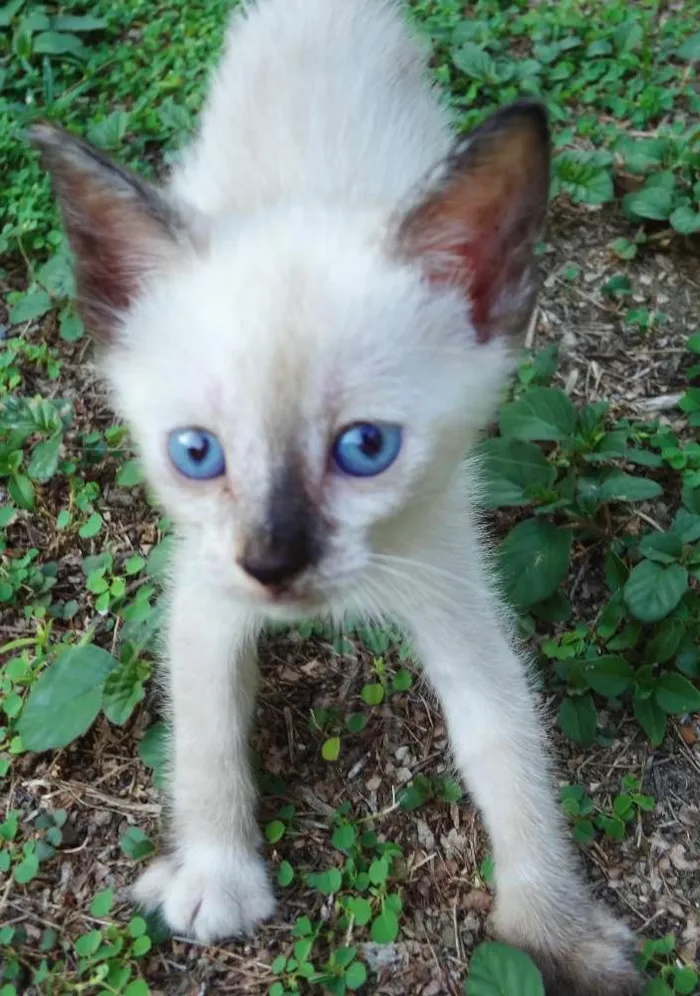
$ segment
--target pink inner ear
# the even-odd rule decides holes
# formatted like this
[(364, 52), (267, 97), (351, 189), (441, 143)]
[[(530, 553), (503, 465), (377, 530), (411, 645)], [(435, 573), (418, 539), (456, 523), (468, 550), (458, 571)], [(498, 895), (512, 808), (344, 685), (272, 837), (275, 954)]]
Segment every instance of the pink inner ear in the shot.
[(53, 178), (54, 188), (61, 207), (66, 230), (75, 259), (76, 297), (88, 330), (97, 339), (107, 343), (115, 334), (122, 314), (130, 305), (140, 290), (144, 277), (160, 268), (173, 258), (182, 228), (179, 217), (156, 189), (82, 140), (48, 125), (38, 125), (33, 132), (33, 137)]
[(431, 281), (460, 286), (469, 300), (477, 341), (484, 344), (497, 333), (515, 334), (528, 318), (534, 300), (535, 284), (534, 245), (543, 221), (548, 194), (548, 142), (540, 111), (512, 108), (502, 112), (477, 131), (451, 155), (441, 181), (404, 219), (400, 233), (400, 244), (405, 255), (420, 259)]

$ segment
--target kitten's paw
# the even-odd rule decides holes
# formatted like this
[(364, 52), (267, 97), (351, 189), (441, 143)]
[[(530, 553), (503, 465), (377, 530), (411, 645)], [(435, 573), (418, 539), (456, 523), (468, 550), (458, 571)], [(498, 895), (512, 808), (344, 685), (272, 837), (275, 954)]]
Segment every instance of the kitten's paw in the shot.
[(531, 926), (524, 934), (519, 931), (498, 931), (503, 939), (527, 951), (540, 968), (544, 980), (546, 996), (639, 996), (644, 983), (634, 965), (635, 943), (632, 933), (622, 924), (611, 916), (604, 907), (592, 906), (587, 917), (583, 920), (580, 915), (563, 916), (559, 925), (533, 939)]
[(250, 934), (257, 924), (271, 916), (276, 906), (264, 863), (255, 851), (244, 849), (235, 851), (203, 846), (191, 846), (181, 852), (154, 860), (132, 888), (132, 897), (135, 903), (149, 910), (160, 909), (167, 924), (176, 933), (184, 934), (206, 943), (220, 938)]

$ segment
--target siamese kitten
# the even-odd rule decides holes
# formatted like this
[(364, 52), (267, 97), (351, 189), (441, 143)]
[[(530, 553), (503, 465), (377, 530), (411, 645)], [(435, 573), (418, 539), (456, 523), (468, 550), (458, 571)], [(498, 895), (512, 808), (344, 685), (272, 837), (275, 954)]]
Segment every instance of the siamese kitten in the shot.
[(275, 904), (259, 845), (247, 748), (257, 686), (256, 639), (266, 621), (363, 614), (402, 623), (444, 708), (456, 763), (490, 833), (496, 872), (495, 927), (500, 937), (532, 953), (553, 993), (617, 996), (637, 990), (627, 930), (593, 901), (577, 867), (553, 790), (546, 740), (528, 679), (528, 667), (507, 630), (469, 498), (471, 475), (463, 456), (497, 408), (537, 293), (534, 252), (547, 207), (550, 147), (545, 111), (536, 102), (509, 105), (467, 136), (454, 139), (445, 109), (426, 78), (425, 58), (391, 0), (263, 0), (235, 15), (198, 131), (165, 189), (158, 190), (76, 138), (43, 124), (32, 133), (52, 177), (75, 258), (77, 293), (87, 327), (100, 346), (100, 363), (118, 411), (129, 421), (150, 481), (176, 525), (179, 542), (173, 565), (166, 680), (174, 725), (171, 847), (137, 881), (133, 897), (146, 907), (160, 907), (172, 929), (205, 941), (245, 933), (273, 914)]

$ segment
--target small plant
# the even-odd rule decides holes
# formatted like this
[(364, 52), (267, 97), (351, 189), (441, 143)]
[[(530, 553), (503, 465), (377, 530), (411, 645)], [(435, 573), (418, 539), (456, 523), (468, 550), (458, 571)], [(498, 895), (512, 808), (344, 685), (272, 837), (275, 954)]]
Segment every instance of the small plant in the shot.
[(610, 839), (618, 841), (624, 840), (632, 826), (642, 813), (652, 811), (655, 805), (653, 797), (641, 793), (639, 779), (628, 775), (622, 779), (622, 792), (614, 797), (610, 811), (601, 810), (595, 815), (595, 807), (593, 802), (580, 785), (565, 786), (561, 791), (561, 801), (562, 809), (572, 822), (574, 839), (581, 844), (586, 845), (592, 842), (596, 835), (596, 830), (600, 830)]
[(656, 940), (643, 941), (641, 957), (642, 967), (649, 972), (653, 972), (655, 977), (648, 985), (644, 996), (691, 996), (700, 992), (700, 974), (697, 967), (684, 963), (682, 959), (676, 956), (676, 939), (670, 934)]

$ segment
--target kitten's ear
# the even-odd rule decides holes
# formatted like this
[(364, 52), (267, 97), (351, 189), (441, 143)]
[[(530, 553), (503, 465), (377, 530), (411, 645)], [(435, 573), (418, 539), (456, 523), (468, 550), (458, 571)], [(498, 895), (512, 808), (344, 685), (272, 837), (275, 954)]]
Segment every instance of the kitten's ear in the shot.
[(121, 317), (138, 292), (144, 277), (164, 266), (175, 256), (178, 245), (183, 241), (184, 227), (175, 210), (155, 188), (84, 141), (50, 125), (42, 124), (30, 129), (29, 138), (40, 150), (44, 164), (51, 176), (74, 257), (77, 298), (88, 332), (101, 343), (109, 343), (117, 337)]
[(470, 301), (478, 342), (485, 342), (498, 334), (516, 336), (524, 329), (534, 305), (537, 281), (534, 248), (544, 221), (548, 198), (550, 154), (550, 140), (546, 112), (540, 103), (522, 101), (499, 111), (457, 144), (448, 158), (430, 175), (417, 203), (400, 219), (395, 243), (402, 258), (420, 261), (430, 279), (460, 286)]

